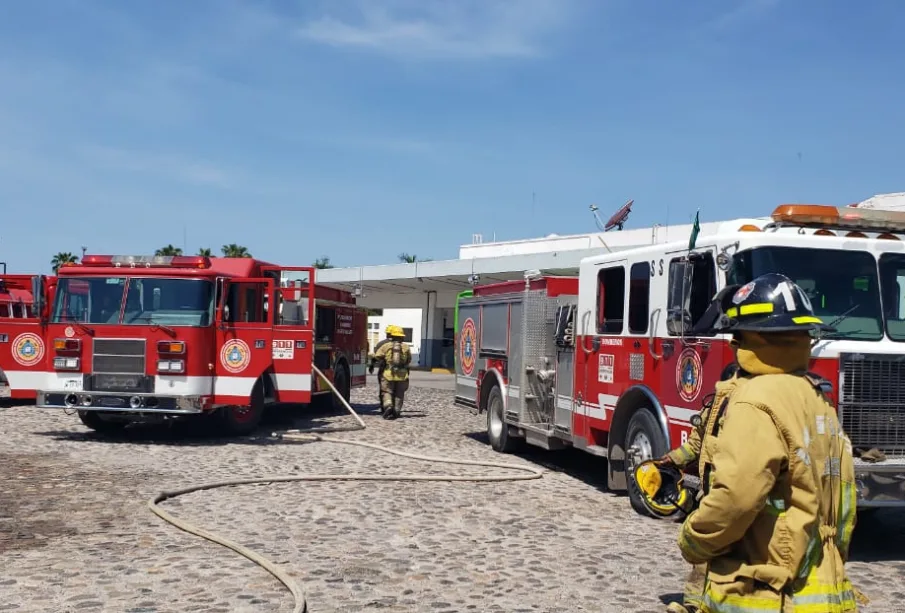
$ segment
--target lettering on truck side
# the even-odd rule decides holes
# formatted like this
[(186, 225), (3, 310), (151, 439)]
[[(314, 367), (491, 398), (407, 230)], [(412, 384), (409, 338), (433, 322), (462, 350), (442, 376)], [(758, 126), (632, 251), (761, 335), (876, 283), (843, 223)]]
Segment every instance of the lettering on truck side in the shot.
[(282, 339), (281, 340), (273, 339), (272, 344), (272, 359), (291, 360), (294, 358), (294, 341)]
[(614, 383), (614, 372), (615, 358), (614, 354), (599, 354), (598, 363), (598, 381), (602, 383)]
[(337, 318), (339, 322), (337, 333), (345, 335), (351, 335), (354, 333), (353, 328), (353, 318), (351, 315), (337, 314)]

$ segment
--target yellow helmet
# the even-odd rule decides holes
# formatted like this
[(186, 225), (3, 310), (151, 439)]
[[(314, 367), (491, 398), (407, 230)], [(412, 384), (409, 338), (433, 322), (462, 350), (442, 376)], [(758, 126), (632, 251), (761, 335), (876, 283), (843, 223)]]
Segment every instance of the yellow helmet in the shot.
[(683, 475), (677, 468), (668, 465), (664, 466), (657, 465), (654, 460), (646, 460), (636, 467), (634, 473), (634, 479), (641, 493), (642, 501), (649, 512), (656, 517), (664, 518), (672, 516), (680, 512), (684, 514), (689, 513), (694, 503), (693, 497), (683, 485)]
[(392, 325), (386, 325), (386, 332), (387, 336), (404, 338), (405, 334), (400, 326)]

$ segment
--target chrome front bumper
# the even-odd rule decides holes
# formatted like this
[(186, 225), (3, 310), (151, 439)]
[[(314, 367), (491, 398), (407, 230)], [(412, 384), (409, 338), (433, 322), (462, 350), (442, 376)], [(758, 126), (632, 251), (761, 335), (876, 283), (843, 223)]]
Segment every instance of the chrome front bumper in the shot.
[(40, 408), (125, 413), (142, 413), (168, 415), (189, 415), (203, 413), (203, 398), (199, 396), (172, 396), (150, 393), (63, 391), (42, 391), (37, 391), (36, 406)]
[(905, 457), (899, 457), (871, 463), (855, 458), (854, 464), (856, 484), (858, 489), (858, 508), (905, 507)]

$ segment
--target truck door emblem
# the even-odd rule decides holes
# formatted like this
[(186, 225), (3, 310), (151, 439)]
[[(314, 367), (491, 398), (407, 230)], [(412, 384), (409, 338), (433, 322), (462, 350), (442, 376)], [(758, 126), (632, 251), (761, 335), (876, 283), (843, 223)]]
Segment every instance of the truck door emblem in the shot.
[(38, 335), (31, 333), (23, 333), (16, 337), (12, 344), (12, 357), (20, 364), (24, 366), (32, 366), (40, 362), (44, 355), (44, 345), (42, 340)]
[(233, 339), (226, 342), (223, 346), (220, 353), (220, 361), (225, 370), (231, 373), (238, 373), (243, 371), (248, 365), (250, 361), (250, 350), (248, 345), (243, 341), (239, 339)]
[(473, 319), (468, 317), (463, 324), (460, 341), (460, 358), (462, 366), (462, 370), (465, 375), (472, 375), (476, 361), (476, 329)]
[(676, 372), (676, 386), (680, 397), (687, 402), (693, 402), (698, 396), (702, 386), (702, 364), (701, 359), (695, 349), (689, 347), (682, 351), (677, 361)]

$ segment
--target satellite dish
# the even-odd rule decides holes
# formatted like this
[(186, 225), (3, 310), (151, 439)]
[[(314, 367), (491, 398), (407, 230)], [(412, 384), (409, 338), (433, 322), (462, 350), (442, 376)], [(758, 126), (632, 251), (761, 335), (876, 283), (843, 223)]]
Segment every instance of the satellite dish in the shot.
[(629, 216), (634, 200), (630, 199), (615, 213), (610, 218), (606, 223), (604, 227), (604, 233), (618, 227), (618, 230), (623, 230), (623, 227)]

